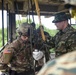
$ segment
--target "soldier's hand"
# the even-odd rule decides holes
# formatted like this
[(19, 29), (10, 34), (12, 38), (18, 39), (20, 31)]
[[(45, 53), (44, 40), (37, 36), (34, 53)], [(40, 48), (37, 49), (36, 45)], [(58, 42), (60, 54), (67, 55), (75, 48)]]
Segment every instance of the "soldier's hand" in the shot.
[(33, 57), (36, 61), (37, 60), (41, 59), (44, 55), (42, 51), (38, 51), (36, 48), (34, 52), (33, 50)]

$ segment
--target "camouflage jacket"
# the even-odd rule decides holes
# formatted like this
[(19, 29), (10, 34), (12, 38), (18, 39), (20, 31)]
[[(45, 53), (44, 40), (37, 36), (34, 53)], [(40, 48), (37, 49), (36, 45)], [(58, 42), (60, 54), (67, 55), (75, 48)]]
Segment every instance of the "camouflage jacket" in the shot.
[[(53, 44), (52, 39), (53, 37), (49, 35), (49, 33), (45, 31), (44, 32), (45, 37), (45, 41), (43, 41), (42, 36), (40, 31), (37, 31), (37, 32), (34, 38), (34, 43), (36, 48), (40, 50), (41, 48), (41, 50), (45, 50), (47, 46), (48, 50), (51, 49)], [(37, 35), (37, 36), (36, 37), (36, 35)]]
[(57, 56), (58, 56), (65, 53), (75, 50), (76, 50), (76, 30), (69, 25), (68, 26), (68, 27), (63, 30), (63, 33), (62, 31), (58, 32), (54, 38), (55, 46), (55, 51), (57, 52)]
[(27, 43), (25, 44), (21, 38), (19, 38), (17, 39), (7, 46), (5, 49), (12, 50), (13, 52), (12, 58), (10, 62), (11, 66), (12, 69), (16, 70), (20, 69), (19, 70), (29, 69), (27, 68), (33, 67), (32, 55), (31, 48), (29, 47), (31, 47), (29, 43)]
[(46, 64), (45, 64), (41, 70), (37, 75), (76, 75), (76, 51), (72, 51), (74, 52), (70, 52), (56, 59), (51, 61), (51, 60)]

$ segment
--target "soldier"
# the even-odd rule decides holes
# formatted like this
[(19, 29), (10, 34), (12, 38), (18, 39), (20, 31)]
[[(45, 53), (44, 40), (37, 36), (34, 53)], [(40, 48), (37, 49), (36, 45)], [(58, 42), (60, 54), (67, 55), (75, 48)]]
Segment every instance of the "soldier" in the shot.
[(44, 27), (42, 26), (44, 33), (45, 37), (45, 41), (42, 40), (41, 32), (40, 27), (37, 29), (37, 36), (38, 34), (37, 40), (38, 38), (37, 43), (37, 48), (44, 52), (46, 60), (46, 63), (50, 58), (50, 49), (52, 48), (53, 44), (52, 40), (52, 36), (50, 36), (50, 34), (48, 32), (44, 31)]
[(56, 57), (57, 57), (68, 52), (70, 52), (76, 49), (76, 45), (75, 47), (76, 43), (76, 37), (75, 39), (76, 35), (76, 30), (68, 23), (68, 19), (72, 18), (70, 17), (72, 16), (68, 15), (64, 12), (59, 12), (61, 13), (57, 13), (55, 16), (55, 20), (54, 18), (53, 23), (55, 23), (56, 26), (59, 31), (55, 36), (54, 38), (55, 46)]
[[(11, 69), (9, 71), (10, 75), (28, 75), (26, 74), (31, 75), (35, 75), (34, 72), (34, 66), (32, 53), (34, 50), (34, 48), (31, 49), (30, 36), (32, 34), (31, 31), (32, 28), (30, 24), (26, 23), (22, 23), (24, 24), (21, 24), (17, 30), (17, 31), (19, 35), (19, 37), (11, 43), (5, 47), (5, 50), (4, 48), (0, 63), (3, 65), (1, 66), (0, 67), (2, 67), (3, 70), (4, 67), (2, 66), (7, 65), (9, 65), (7, 66)], [(5, 69), (7, 69), (6, 67)], [(37, 54), (38, 56), (38, 53)]]
[[(76, 75), (76, 51), (72, 51), (72, 52), (70, 52), (52, 61), (50, 61), (46, 65), (44, 65), (44, 67), (42, 69), (37, 75)], [(72, 4), (75, 7), (76, 6), (76, 0), (64, 0), (70, 4)], [(75, 44), (73, 45), (74, 49), (73, 50), (76, 50), (74, 46), (76, 46)], [(72, 35), (74, 35), (73, 33), (70, 37), (71, 37)], [(76, 42), (75, 40), (73, 42)], [(71, 40), (69, 40), (71, 42)], [(75, 37), (74, 38), (76, 39)], [(65, 37), (65, 38), (67, 38)], [(70, 8), (70, 7), (69, 7)], [(73, 39), (73, 38), (72, 38)], [(69, 43), (70, 44), (70, 43)], [(71, 45), (70, 45), (71, 46)]]
[[(50, 50), (52, 46), (51, 46), (53, 42), (52, 41), (52, 36), (50, 36), (50, 34), (48, 32), (44, 31), (44, 27), (42, 26), (45, 37), (45, 42), (42, 40), (41, 32), (40, 27), (36, 29), (38, 30), (36, 30), (38, 37), (38, 42), (40, 45), (41, 47), (43, 44), (46, 43), (48, 46)], [(38, 48), (41, 48), (39, 46), (38, 44)], [(42, 44), (42, 45), (41, 45), (41, 44)]]

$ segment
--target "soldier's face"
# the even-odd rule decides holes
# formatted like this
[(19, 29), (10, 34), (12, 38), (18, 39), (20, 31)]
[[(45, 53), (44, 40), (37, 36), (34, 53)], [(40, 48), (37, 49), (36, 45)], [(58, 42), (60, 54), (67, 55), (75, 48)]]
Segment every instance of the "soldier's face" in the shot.
[(55, 23), (56, 26), (58, 30), (63, 30), (64, 26), (64, 21), (59, 22)]
[(28, 37), (26, 36), (21, 36), (22, 40), (27, 41), (28, 39)]

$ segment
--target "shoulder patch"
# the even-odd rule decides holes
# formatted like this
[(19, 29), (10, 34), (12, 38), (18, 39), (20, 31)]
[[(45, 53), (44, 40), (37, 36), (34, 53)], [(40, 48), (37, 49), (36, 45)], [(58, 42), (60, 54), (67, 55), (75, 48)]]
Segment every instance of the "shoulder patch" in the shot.
[(5, 53), (11, 53), (11, 50), (6, 49), (2, 52)]

